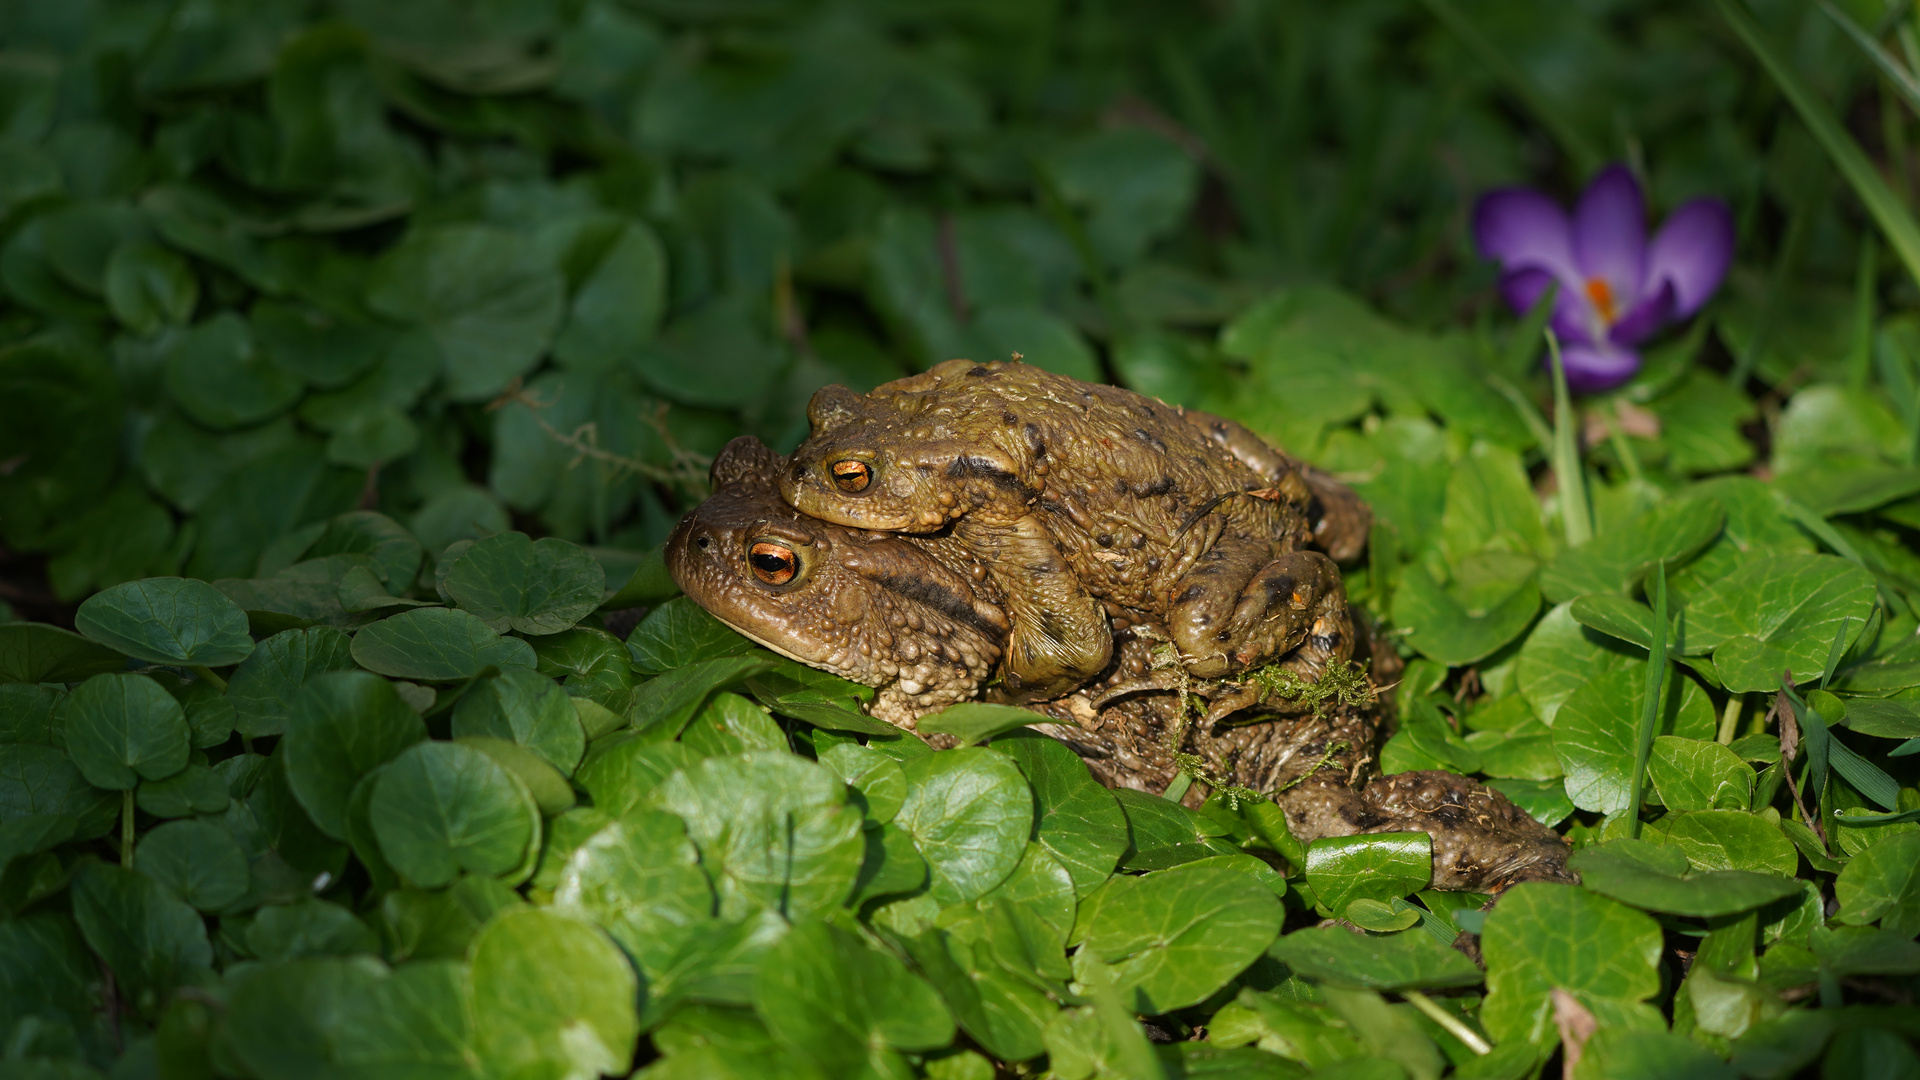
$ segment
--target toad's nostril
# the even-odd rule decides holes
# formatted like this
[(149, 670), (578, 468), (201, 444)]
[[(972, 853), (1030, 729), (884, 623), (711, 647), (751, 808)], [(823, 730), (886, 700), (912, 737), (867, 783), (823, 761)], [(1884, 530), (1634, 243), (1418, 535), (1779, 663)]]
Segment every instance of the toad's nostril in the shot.
[(698, 536), (695, 542), (698, 547), (702, 549), (706, 549), (710, 546), (711, 542), (710, 538), (706, 536)]

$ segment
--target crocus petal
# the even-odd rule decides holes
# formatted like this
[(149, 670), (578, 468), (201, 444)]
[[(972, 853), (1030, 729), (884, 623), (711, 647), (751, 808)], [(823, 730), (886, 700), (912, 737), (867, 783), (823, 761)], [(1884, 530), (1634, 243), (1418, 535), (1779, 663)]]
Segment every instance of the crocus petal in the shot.
[(1683, 319), (1697, 311), (1719, 286), (1731, 262), (1734, 246), (1734, 226), (1729, 208), (1718, 199), (1696, 199), (1674, 210), (1651, 242), (1646, 261), (1648, 286), (1664, 281), (1672, 285), (1675, 299), (1674, 318)]
[[(1659, 281), (1658, 286), (1642, 296), (1639, 303), (1619, 319), (1608, 332), (1607, 339), (1617, 345), (1632, 346), (1650, 336), (1674, 318), (1676, 304), (1674, 287), (1671, 281)], [(1649, 284), (1655, 284), (1650, 278)]]
[[(1641, 366), (1641, 358), (1635, 350), (1609, 343), (1571, 343), (1562, 346), (1562, 360), (1570, 390), (1577, 393), (1592, 393), (1613, 388), (1628, 380)], [(1550, 357), (1545, 362), (1550, 365)]]
[(1559, 286), (1549, 324), (1563, 341), (1589, 341), (1597, 338), (1600, 324), (1578, 283), (1561, 280), (1541, 268), (1525, 268), (1504, 273), (1499, 284), (1502, 295), (1516, 312), (1525, 315), (1552, 284)]
[(1508, 271), (1531, 267), (1542, 269), (1565, 281), (1579, 281), (1573, 252), (1569, 220), (1563, 210), (1545, 195), (1532, 189), (1508, 188), (1489, 192), (1476, 203), (1473, 226), (1476, 243), (1484, 256), (1499, 261)]
[(1638, 184), (1626, 167), (1614, 164), (1601, 172), (1581, 196), (1572, 219), (1572, 245), (1577, 268), (1584, 278), (1603, 280), (1610, 291), (1616, 314), (1637, 303), (1644, 274), (1646, 240), (1643, 198)]

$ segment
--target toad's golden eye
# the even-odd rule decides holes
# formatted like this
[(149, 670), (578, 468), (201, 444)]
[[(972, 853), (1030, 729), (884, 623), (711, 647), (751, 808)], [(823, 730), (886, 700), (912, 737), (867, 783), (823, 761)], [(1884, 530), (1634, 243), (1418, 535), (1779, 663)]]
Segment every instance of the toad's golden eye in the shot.
[(831, 468), (835, 484), (842, 491), (852, 493), (862, 491), (867, 488), (872, 479), (872, 467), (864, 462), (849, 459), (834, 463)]
[(753, 543), (749, 552), (749, 562), (755, 576), (763, 582), (772, 585), (784, 585), (794, 578), (798, 569), (798, 560), (793, 550), (786, 545), (767, 541)]

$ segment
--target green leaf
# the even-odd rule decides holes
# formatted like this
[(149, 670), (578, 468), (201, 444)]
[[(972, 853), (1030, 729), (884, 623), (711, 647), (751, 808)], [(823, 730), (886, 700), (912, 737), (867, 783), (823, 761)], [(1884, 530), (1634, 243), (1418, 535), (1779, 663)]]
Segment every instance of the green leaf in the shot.
[(567, 629), (598, 607), (605, 593), (605, 573), (588, 552), (566, 541), (548, 537), (533, 542), (524, 533), (508, 532), (477, 541), (454, 561), (441, 585), (460, 607), (480, 617), (496, 630), (514, 629), (527, 634), (551, 634)]
[(264, 640), (231, 675), (226, 696), (234, 705), (236, 730), (247, 736), (279, 735), (285, 731), (294, 701), (308, 681), (328, 673), (354, 670), (350, 639), (346, 634), (329, 626), (284, 631)]
[(559, 271), (535, 246), (505, 230), (475, 223), (417, 227), (375, 263), (367, 288), (367, 303), (378, 313), (427, 330), (443, 358), (447, 394), (458, 401), (483, 401), (499, 393), (511, 380), (532, 368), (558, 328), (563, 311), (564, 283)]
[(876, 823), (889, 823), (895, 818), (906, 796), (907, 782), (904, 770), (895, 759), (875, 749), (849, 741), (818, 748), (817, 760), (861, 793), (865, 803), (866, 816)]
[(0, 820), (10, 822), (29, 815), (44, 814), (70, 815), (80, 821), (76, 834), (85, 839), (105, 834), (119, 814), (121, 798), (91, 786), (66, 752), (50, 745), (0, 745)]
[(380, 953), (379, 940), (374, 930), (343, 906), (314, 897), (303, 897), (290, 903), (268, 905), (259, 910), (245, 932), (246, 944), (258, 959), (270, 962), (317, 956), (345, 956)]
[(176, 985), (204, 976), (213, 959), (201, 915), (151, 877), (104, 863), (88, 862), (76, 871), (71, 885), (74, 916), (88, 942), (113, 971), (123, 994), (145, 1015), (156, 1015), (166, 996)]
[(292, 960), (258, 967), (236, 986), (228, 1017), (232, 1052), (253, 1074), (274, 1079), (311, 1076), (319, 1068), (327, 1075), (350, 1075), (371, 1067), (435, 1076), (469, 1076), (478, 1057), (469, 1010), (470, 987), (465, 963), (415, 962), (391, 970), (375, 959), (327, 957)]
[(1726, 517), (1725, 511), (1710, 500), (1697, 498), (1666, 501), (1626, 523), (1605, 532), (1581, 547), (1565, 549), (1541, 571), (1540, 587), (1550, 603), (1559, 603), (1590, 593), (1622, 593), (1634, 590), (1656, 562), (1666, 562), (1670, 567), (1684, 562), (1718, 537)]
[(345, 388), (370, 369), (382, 364), (393, 335), (390, 330), (306, 305), (263, 298), (249, 311), (257, 345), (275, 365), (316, 388), (331, 390)]
[(186, 261), (168, 249), (150, 242), (132, 241), (117, 246), (107, 264), (103, 288), (109, 309), (117, 320), (136, 333), (145, 335), (154, 333), (166, 325), (185, 325), (191, 318), (199, 297), (199, 284)]
[(578, 771), (576, 781), (592, 798), (594, 806), (618, 818), (623, 818), (646, 806), (655, 787), (668, 776), (698, 759), (690, 749), (676, 742), (657, 742), (627, 734), (610, 737), (595, 744)]
[(1140, 877), (1116, 877), (1099, 894), (1098, 904), (1086, 922), (1084, 941), (1074, 960), (1076, 974), (1084, 983), (1089, 962), (1113, 964), (1112, 974), (1131, 1010), (1152, 1015), (1199, 1003), (1243, 970), (1265, 951), (1278, 934), (1284, 912), (1278, 899), (1254, 876), (1229, 867), (1189, 865), (1162, 870)]
[(456, 742), (483, 752), (512, 774), (525, 788), (543, 817), (559, 814), (574, 806), (578, 800), (566, 777), (549, 762), (531, 750), (517, 743), (491, 735), (466, 735), (456, 737)]
[(1648, 765), (1650, 777), (1663, 805), (1672, 810), (1748, 809), (1757, 778), (1753, 768), (1726, 747), (1715, 742), (1666, 736), (1655, 737)]
[(102, 981), (99, 965), (71, 917), (64, 912), (44, 909), (0, 922), (0, 1023), (7, 1023), (9, 1030), (27, 1036), (36, 1015), (44, 1022), (69, 1022), (75, 1032), (86, 1030), (95, 1015)]
[(283, 746), (286, 777), (296, 797), (322, 831), (337, 839), (348, 839), (348, 804), (359, 779), (428, 737), (426, 725), (400, 697), (391, 682), (366, 672), (342, 672), (321, 675), (308, 682), (294, 700)]
[(1094, 779), (1084, 760), (1063, 743), (1037, 732), (1015, 731), (996, 739), (989, 748), (1012, 758), (1025, 775), (1034, 792), (1039, 817), (1035, 839), (1059, 861), (1073, 881), (1076, 893), (1084, 897), (1109, 877), (1128, 846), (1128, 819), (1110, 791)]
[(476, 1049), (493, 1070), (530, 1080), (558, 1080), (599, 1074), (622, 1075), (629, 1071), (639, 1031), (638, 1010), (644, 991), (629, 961), (603, 931), (582, 919), (540, 908), (519, 908), (498, 914), (473, 942), (471, 969)]
[(664, 249), (652, 229), (639, 219), (622, 220), (588, 275), (574, 289), (563, 324), (552, 348), (556, 359), (569, 367), (594, 369), (609, 368), (629, 356), (635, 346), (656, 336), (666, 303), (667, 262)]
[(1548, 611), (1521, 645), (1514, 670), (1520, 691), (1542, 722), (1552, 728), (1563, 702), (1591, 680), (1614, 671), (1643, 668), (1644, 655), (1580, 624), (1572, 615), (1572, 605), (1562, 604)]
[(1695, 868), (1707, 870), (1742, 870), (1773, 873), (1792, 878), (1798, 868), (1798, 858), (1792, 843), (1767, 819), (1756, 814), (1733, 810), (1708, 810), (1672, 813), (1650, 826), (1658, 831), (1657, 840), (1680, 847)]
[(865, 854), (859, 811), (847, 802), (847, 787), (830, 770), (783, 751), (756, 751), (732, 757), (704, 759), (667, 777), (653, 792), (653, 804), (682, 817), (718, 892), (721, 918), (737, 920), (765, 907), (795, 921), (840, 906), (850, 894)]
[(200, 911), (213, 912), (232, 904), (246, 894), (250, 883), (248, 856), (229, 831), (215, 824), (199, 820), (169, 821), (149, 831), (137, 844), (134, 869), (163, 884)]
[(1441, 943), (1422, 930), (1377, 935), (1357, 935), (1341, 927), (1329, 926), (1287, 933), (1271, 946), (1267, 952), (1298, 972), (1325, 983), (1350, 988), (1389, 991), (1475, 986), (1483, 979), (1480, 970), (1461, 953)]
[(183, 707), (154, 680), (141, 674), (96, 675), (72, 691), (60, 706), (66, 749), (91, 785), (110, 790), (131, 790), (141, 778), (158, 781), (181, 771), (188, 763), (192, 737)]
[(699, 661), (743, 654), (754, 650), (756, 645), (685, 597), (675, 597), (658, 606), (646, 616), (627, 639), (635, 670), (644, 675), (658, 675)]
[(1032, 793), (1018, 767), (1006, 757), (984, 749), (972, 748), (934, 754), (909, 763), (905, 768), (909, 790), (894, 823), (913, 836), (916, 846), (931, 868), (931, 895), (943, 905), (975, 900), (1005, 880), (1020, 861), (1033, 827), (1035, 809)]
[(126, 657), (119, 652), (57, 627), (35, 623), (0, 623), (0, 685), (14, 683), (75, 682), (95, 674), (117, 671), (126, 666)]
[(520, 639), (499, 636), (477, 617), (462, 610), (423, 608), (403, 612), (369, 626), (355, 635), (351, 651), (354, 660), (366, 669), (396, 678), (425, 681), (455, 681), (474, 678), (488, 667), (534, 667), (536, 660), (532, 647)]
[(1903, 832), (1881, 838), (1849, 861), (1834, 883), (1834, 894), (1840, 910), (1833, 916), (1836, 921), (1856, 925), (1879, 924), (1882, 928), (1910, 937), (1920, 932), (1920, 833)]
[(255, 650), (245, 612), (208, 583), (190, 578), (161, 577), (129, 582), (105, 590), (86, 600), (75, 614), (76, 628), (83, 634), (135, 658), (158, 664), (215, 667), (238, 664)]
[(660, 811), (639, 810), (601, 827), (570, 853), (553, 890), (555, 908), (580, 913), (601, 926), (626, 950), (650, 981), (666, 973), (678, 951), (691, 935), (703, 932), (716, 915), (716, 897), (698, 853), (679, 818)]
[(450, 883), (462, 870), (497, 876), (519, 867), (537, 838), (539, 815), (531, 797), (507, 770), (476, 749), (452, 743), (426, 742), (414, 745), (383, 768), (374, 786), (371, 805), (373, 826), (382, 854), (405, 881), (418, 887), (433, 888)]
[(720, 756), (752, 750), (786, 750), (789, 746), (789, 737), (764, 707), (738, 694), (724, 693), (713, 696), (690, 721), (680, 737), (684, 744), (704, 756)]
[(1661, 986), (1658, 966), (1662, 950), (1661, 927), (1652, 917), (1580, 887), (1527, 881), (1508, 890), (1486, 919), (1480, 943), (1486, 961), (1488, 994), (1479, 1018), (1495, 1041), (1524, 1040), (1543, 1046), (1557, 1037), (1550, 997), (1553, 987), (1565, 988), (1588, 1007), (1632, 1023), (1661, 1026), (1660, 1018), (1641, 1002), (1657, 993)]
[(1363, 898), (1384, 901), (1400, 898), (1427, 887), (1432, 877), (1432, 838), (1424, 832), (1397, 832), (1321, 838), (1308, 845), (1304, 870), (1318, 904), (1337, 917), (1352, 900)]
[(225, 311), (172, 337), (166, 341), (166, 387), (174, 402), (193, 420), (216, 431), (252, 426), (285, 412), (299, 400), (305, 388), (299, 379), (270, 362), (255, 346), (250, 325), (233, 311)]
[[(1876, 587), (1871, 573), (1841, 558), (1824, 555), (1782, 555), (1748, 562), (1689, 600), (1686, 609), (1688, 649), (1713, 649), (1714, 663), (1729, 691), (1776, 690), (1783, 670), (1791, 670), (1802, 680), (1823, 669), (1836, 634), (1846, 621), (1862, 628), (1876, 601)], [(1859, 630), (1848, 631), (1849, 645)]]
[(227, 783), (207, 766), (190, 764), (180, 772), (161, 781), (143, 781), (137, 789), (136, 800), (139, 809), (156, 817), (167, 818), (181, 818), (201, 814), (216, 814), (224, 812), (232, 802)]
[(891, 954), (872, 949), (851, 933), (825, 923), (809, 922), (795, 926), (764, 958), (755, 990), (755, 1008), (775, 1038), (832, 1076), (857, 1076), (870, 1069), (879, 1075), (902, 1075), (905, 1065), (898, 1052), (934, 1050), (952, 1041), (955, 1033), (954, 1019), (939, 995)]
[[(1450, 666), (1471, 663), (1487, 656), (1522, 634), (1540, 608), (1540, 591), (1530, 572), (1531, 563), (1501, 558), (1501, 568), (1482, 584), (1457, 581), (1454, 590), (1443, 589), (1420, 562), (1404, 567), (1393, 601), (1394, 624), (1408, 628), (1407, 641), (1424, 655)], [(1517, 579), (1506, 571), (1516, 568), (1524, 570)], [(1456, 574), (1469, 568), (1465, 562), (1456, 565)]]
[[(1635, 758), (1634, 733), (1640, 722), (1646, 698), (1644, 671), (1614, 667), (1599, 674), (1565, 700), (1555, 720), (1553, 742), (1563, 770), (1567, 795), (1579, 808), (1610, 813), (1626, 808)], [(1716, 722), (1710, 701), (1690, 679), (1670, 678), (1665, 681), (1660, 710), (1655, 719), (1655, 733), (1703, 739), (1713, 737)]]
[(1044, 718), (1031, 711), (1010, 706), (979, 702), (960, 702), (921, 717), (916, 723), (916, 730), (923, 733), (952, 735), (964, 746), (973, 746), (1033, 723), (1042, 722)]
[(1683, 853), (1653, 842), (1618, 839), (1601, 846), (1582, 849), (1573, 855), (1568, 865), (1580, 874), (1585, 888), (1644, 910), (1708, 918), (1732, 915), (1799, 894), (1802, 885), (1796, 880), (1740, 870), (1689, 872)]
[(1128, 823), (1129, 846), (1121, 858), (1120, 868), (1132, 870), (1159, 870), (1224, 853), (1231, 848), (1216, 847), (1212, 838), (1227, 831), (1211, 820), (1203, 818), (1176, 802), (1130, 789), (1116, 788), (1111, 793), (1124, 812)]
[(534, 751), (564, 774), (571, 774), (585, 752), (586, 736), (568, 695), (551, 679), (527, 668), (510, 668), (469, 688), (453, 711), (453, 735), (491, 735), (517, 743)]
[(656, 677), (636, 687), (627, 705), (626, 714), (632, 726), (654, 739), (664, 740), (676, 737), (711, 694), (718, 690), (735, 685), (750, 676), (776, 668), (779, 662), (769, 654), (721, 657), (696, 663)]

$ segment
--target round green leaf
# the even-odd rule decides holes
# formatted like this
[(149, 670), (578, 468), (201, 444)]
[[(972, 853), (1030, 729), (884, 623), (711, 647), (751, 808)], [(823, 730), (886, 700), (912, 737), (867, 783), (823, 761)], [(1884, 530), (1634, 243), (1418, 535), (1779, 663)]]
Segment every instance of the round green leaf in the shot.
[(1879, 840), (1855, 857), (1843, 868), (1834, 885), (1835, 897), (1841, 907), (1835, 921), (1858, 925), (1878, 923), (1881, 927), (1910, 937), (1920, 932), (1920, 833), (1898, 833)]
[(535, 838), (539, 814), (530, 797), (508, 771), (480, 751), (454, 743), (425, 742), (406, 750), (382, 770), (374, 787), (370, 808), (374, 832), (383, 855), (401, 877), (414, 886), (433, 889), (449, 883), (463, 870), (490, 875), (505, 874), (521, 864)]
[(235, 709), (235, 728), (245, 736), (277, 735), (284, 732), (296, 697), (308, 681), (327, 673), (353, 670), (352, 641), (345, 633), (332, 627), (320, 626), (284, 631), (262, 641), (253, 653), (235, 670), (229, 682), (227, 694)]
[[(1801, 893), (1799, 880), (1745, 871), (1727, 870), (1687, 873), (1684, 854), (1671, 846), (1616, 840), (1604, 846), (1582, 849), (1571, 858), (1570, 867), (1580, 874), (1584, 888), (1646, 910), (1701, 917), (1715, 917), (1736, 914)], [(1655, 863), (1661, 852), (1675, 855), (1680, 867)]]
[(121, 798), (90, 785), (66, 752), (50, 745), (0, 744), (0, 821), (10, 822), (29, 815), (48, 814), (71, 815), (80, 821), (75, 833), (83, 839), (104, 834), (119, 815)]
[(349, 798), (361, 777), (428, 737), (426, 726), (387, 680), (366, 672), (341, 672), (322, 675), (307, 683), (295, 699), (283, 747), (287, 779), (296, 797), (322, 831), (337, 839), (347, 839)]
[(75, 614), (75, 626), (83, 634), (130, 656), (156, 664), (217, 667), (241, 663), (255, 650), (245, 611), (205, 581), (188, 578), (158, 577), (118, 584), (87, 599)]
[(134, 789), (140, 778), (159, 780), (179, 772), (187, 765), (191, 746), (191, 732), (182, 706), (150, 677), (134, 674), (97, 675), (70, 692), (61, 707), (67, 750), (90, 784), (110, 790)]
[(1783, 671), (1791, 670), (1799, 682), (1823, 671), (1841, 624), (1849, 620), (1848, 643), (1859, 635), (1877, 599), (1874, 577), (1862, 567), (1833, 555), (1789, 554), (1755, 560), (1738, 568), (1687, 602), (1688, 648), (1712, 648), (1715, 666), (1730, 691), (1777, 691)]
[(455, 741), (483, 752), (515, 776), (530, 794), (543, 818), (559, 814), (574, 806), (578, 800), (573, 789), (560, 771), (533, 751), (515, 742), (489, 735), (465, 735), (457, 737)]
[(115, 249), (107, 264), (104, 286), (109, 309), (118, 321), (140, 335), (151, 334), (168, 324), (183, 325), (190, 321), (199, 296), (199, 285), (187, 262), (169, 249), (149, 242), (136, 241), (122, 244)]
[(1726, 747), (1711, 741), (1659, 735), (1654, 741), (1648, 767), (1649, 777), (1663, 805), (1672, 810), (1747, 809), (1757, 779), (1753, 768)]
[(650, 979), (663, 975), (686, 938), (714, 918), (716, 903), (713, 889), (680, 819), (661, 811), (640, 811), (628, 819), (606, 824), (572, 851), (553, 891), (555, 907), (579, 912), (604, 928), (635, 960)]
[(925, 756), (905, 766), (909, 791), (893, 823), (911, 834), (932, 875), (932, 896), (943, 905), (975, 900), (1005, 880), (1019, 862), (1032, 830), (1035, 811), (1032, 792), (1018, 767), (1007, 757), (981, 748), (966, 748)]
[(1630, 668), (1644, 676), (1644, 649), (1636, 660), (1631, 647), (1578, 623), (1571, 614), (1571, 604), (1560, 604), (1543, 616), (1520, 646), (1514, 672), (1521, 693), (1543, 723), (1552, 728), (1559, 710), (1568, 697), (1604, 672)]
[(204, 820), (169, 821), (148, 832), (136, 846), (135, 869), (168, 887), (194, 907), (205, 912), (216, 911), (242, 898), (250, 884), (250, 866), (245, 852), (229, 830)]
[(213, 959), (202, 915), (155, 879), (134, 871), (99, 862), (85, 862), (76, 870), (71, 887), (74, 916), (89, 944), (114, 972), (122, 992), (143, 1012), (154, 1016), (167, 993), (180, 983), (204, 976)]
[(1443, 944), (1423, 930), (1410, 930), (1381, 935), (1359, 935), (1336, 925), (1298, 931), (1285, 935), (1268, 950), (1296, 971), (1323, 982), (1350, 988), (1389, 991), (1473, 986), (1481, 981), (1481, 972), (1465, 955)]
[(272, 300), (256, 301), (250, 312), (257, 345), (273, 363), (319, 389), (341, 389), (383, 360), (392, 332), (376, 325), (351, 321), (313, 307)]
[(414, 582), (419, 573), (424, 557), (422, 545), (408, 530), (392, 519), (373, 511), (352, 511), (331, 518), (320, 534), (302, 553), (303, 560), (333, 555), (368, 555), (373, 561), (373, 569), (381, 582), (396, 595)]
[(1156, 1015), (1203, 1001), (1264, 953), (1279, 932), (1284, 913), (1281, 903), (1257, 877), (1233, 867), (1186, 865), (1135, 877), (1116, 877), (1098, 894), (1097, 905), (1085, 921), (1083, 946), (1074, 964), (1085, 982), (1085, 965), (1093, 959), (1113, 966), (1111, 976), (1134, 1011)]
[(653, 742), (629, 733), (609, 737), (595, 744), (578, 771), (576, 781), (590, 796), (595, 807), (617, 818), (624, 817), (639, 810), (649, 802), (655, 788), (670, 775), (692, 764), (700, 757), (678, 742)]
[[(1432, 659), (1448, 665), (1460, 665), (1482, 659), (1522, 634), (1540, 608), (1540, 590), (1531, 574), (1502, 582), (1497, 579), (1470, 589), (1457, 582), (1451, 590), (1437, 584), (1421, 562), (1406, 566), (1393, 600), (1393, 619), (1396, 625), (1409, 627), (1408, 643)], [(1527, 561), (1517, 557), (1509, 557), (1517, 566)]]
[(564, 773), (571, 774), (585, 752), (586, 736), (568, 695), (555, 681), (528, 668), (511, 668), (468, 689), (454, 709), (452, 728), (454, 736), (489, 735), (515, 742), (530, 749)]
[[(1642, 1016), (1653, 1011), (1639, 1003), (1659, 992), (1662, 936), (1659, 924), (1650, 916), (1576, 886), (1526, 881), (1507, 891), (1485, 920), (1481, 943), (1487, 971), (1488, 995), (1480, 1019), (1496, 1041), (1514, 1039), (1544, 1044), (1557, 1037), (1550, 994), (1555, 987), (1567, 989), (1591, 1009), (1606, 1001), (1621, 1007), (1630, 1015)], [(1656, 1012), (1651, 1022), (1662, 1024)]]
[(755, 751), (735, 756), (705, 759), (666, 778), (652, 793), (653, 804), (682, 818), (719, 895), (721, 917), (734, 921), (764, 908), (795, 920), (840, 906), (851, 893), (865, 855), (860, 812), (848, 802), (845, 783), (824, 767), (783, 751)]
[(216, 814), (225, 811), (232, 801), (227, 782), (209, 767), (197, 764), (190, 764), (180, 772), (160, 781), (142, 781), (137, 790), (136, 802), (141, 811), (162, 818), (182, 818), (200, 814)]
[(1758, 815), (1740, 810), (1708, 810), (1671, 813), (1656, 823), (1657, 833), (1665, 842), (1680, 848), (1694, 867), (1703, 870), (1742, 870), (1772, 873), (1792, 878), (1798, 871), (1798, 856), (1793, 845), (1775, 824)]
[(638, 1009), (643, 990), (627, 958), (607, 935), (588, 921), (547, 909), (523, 908), (500, 913), (483, 929), (472, 948), (473, 1015), (478, 1048), (490, 1071), (529, 1080), (563, 1080), (600, 1075), (623, 1075), (630, 1070), (639, 1027)]
[(442, 583), (446, 593), (463, 609), (473, 612), (497, 630), (513, 629), (530, 634), (551, 634), (567, 629), (598, 607), (605, 593), (605, 572), (591, 555), (576, 545), (550, 537), (533, 542), (524, 533), (508, 532), (477, 541), (455, 560)]
[(483, 401), (499, 393), (515, 377), (526, 373), (546, 349), (564, 313), (564, 282), (560, 272), (537, 246), (507, 230), (487, 225), (455, 224), (417, 227), (376, 262), (367, 290), (367, 303), (379, 314), (422, 327), (431, 335), (443, 359), (447, 394), (459, 401)]
[(1313, 841), (1306, 850), (1305, 873), (1320, 907), (1335, 915), (1343, 913), (1350, 902), (1363, 898), (1387, 902), (1427, 887), (1432, 877), (1432, 838), (1424, 832), (1395, 832), (1324, 838)]
[(126, 657), (119, 652), (63, 629), (45, 624), (19, 622), (0, 624), (0, 684), (80, 681), (90, 675), (121, 670), (126, 666)]
[(536, 661), (534, 651), (524, 640), (501, 637), (475, 616), (465, 611), (439, 608), (420, 608), (400, 613), (367, 627), (354, 636), (351, 649), (352, 658), (366, 669), (397, 678), (425, 681), (456, 681), (475, 677), (486, 667), (533, 667)]
[(634, 347), (656, 335), (665, 304), (666, 254), (654, 231), (640, 220), (622, 221), (590, 274), (576, 287), (566, 318), (552, 349), (557, 360), (571, 368), (598, 369), (612, 367), (630, 356)]
[(466, 1076), (477, 1058), (468, 1006), (470, 995), (466, 964), (450, 962), (415, 962), (393, 969), (367, 958), (323, 957), (261, 965), (236, 987), (227, 1021), (232, 1052), (255, 1075), (272, 1080), (294, 1080), (305, 1077), (362, 1075), (374, 1063), (395, 1075)]
[[(1609, 814), (1624, 808), (1628, 800), (1635, 754), (1632, 742), (1639, 723), (1646, 694), (1644, 668), (1605, 668), (1563, 701), (1553, 723), (1553, 746), (1564, 774), (1566, 795), (1580, 808)], [(1716, 721), (1710, 701), (1694, 681), (1670, 670), (1663, 689), (1655, 733), (1694, 739), (1712, 739)]]
[(312, 956), (375, 954), (379, 953), (379, 940), (373, 929), (343, 906), (306, 895), (290, 903), (269, 905), (261, 907), (245, 931), (246, 944), (258, 959), (269, 962)]
[(299, 379), (273, 364), (255, 348), (250, 325), (236, 313), (227, 310), (198, 325), (185, 330), (167, 344), (166, 385), (171, 397), (189, 417), (209, 428), (221, 430), (250, 426), (279, 415), (298, 401), (305, 388)]
[(754, 986), (756, 1010), (778, 1041), (813, 1061), (828, 1076), (861, 1075), (875, 1056), (881, 1056), (898, 1071), (903, 1065), (893, 1052), (937, 1049), (952, 1041), (956, 1030), (951, 1014), (937, 992), (892, 955), (870, 948), (853, 934), (819, 921), (797, 925), (764, 957)]

